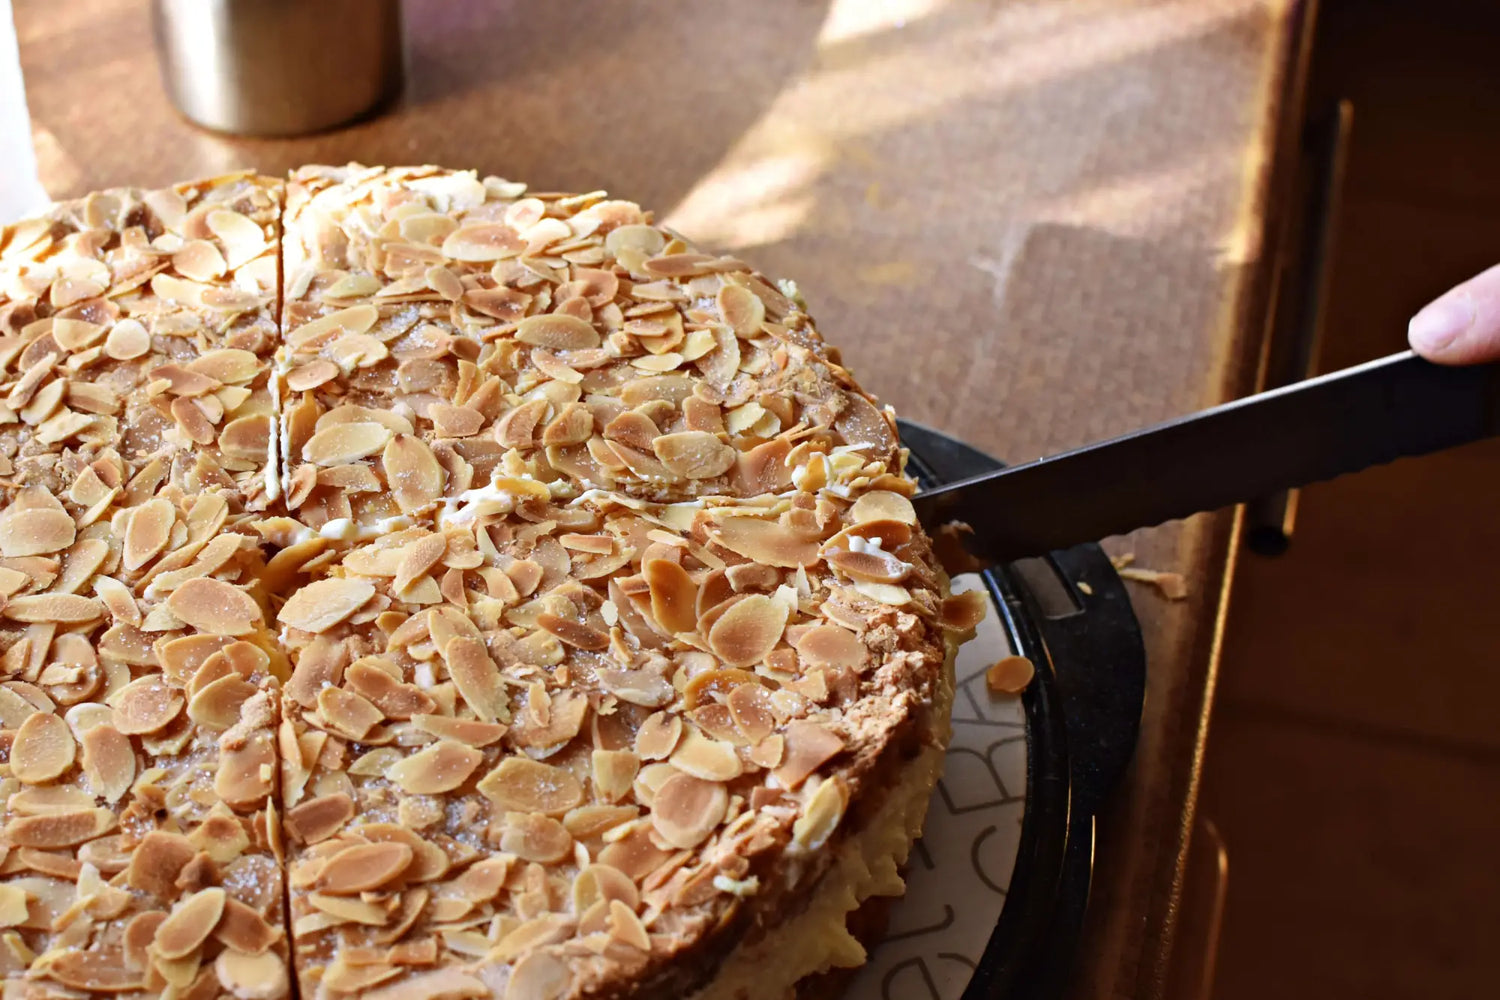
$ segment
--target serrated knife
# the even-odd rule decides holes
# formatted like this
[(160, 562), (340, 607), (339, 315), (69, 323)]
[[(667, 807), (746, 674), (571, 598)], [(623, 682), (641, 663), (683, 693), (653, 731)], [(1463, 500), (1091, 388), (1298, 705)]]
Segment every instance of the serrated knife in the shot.
[(1034, 556), (1332, 478), (1404, 457), (1426, 454), (1500, 434), (1500, 364), (1460, 367), (1440, 366), (1405, 352), (1232, 402), (1122, 436), (920, 493), (912, 501), (929, 532), (956, 520), (971, 527), (964, 544), (977, 556), (997, 563)]

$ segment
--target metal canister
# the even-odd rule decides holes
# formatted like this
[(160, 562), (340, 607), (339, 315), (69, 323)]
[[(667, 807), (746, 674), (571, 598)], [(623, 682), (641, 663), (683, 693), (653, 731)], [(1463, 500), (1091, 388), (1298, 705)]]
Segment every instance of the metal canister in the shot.
[(322, 130), (356, 119), (380, 107), (399, 93), (402, 81), (401, 0), (152, 0), (153, 26), (164, 85), (170, 99), (185, 117), (210, 130), (253, 136), (294, 135)]

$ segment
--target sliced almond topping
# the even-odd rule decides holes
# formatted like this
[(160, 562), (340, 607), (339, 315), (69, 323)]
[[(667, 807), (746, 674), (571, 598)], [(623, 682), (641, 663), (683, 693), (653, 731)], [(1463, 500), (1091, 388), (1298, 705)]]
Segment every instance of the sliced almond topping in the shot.
[(182, 693), (168, 686), (160, 677), (145, 676), (125, 686), (112, 698), (113, 726), (120, 734), (133, 735), (155, 733), (176, 719), (186, 705)]
[(44, 975), (74, 989), (104, 993), (123, 993), (142, 988), (142, 973), (128, 968), (121, 952), (116, 949), (96, 949), (67, 951), (57, 955), (44, 966)]
[(3, 606), (3, 614), (12, 620), (29, 623), (54, 623), (62, 625), (76, 625), (96, 621), (105, 615), (104, 605), (98, 600), (70, 594), (49, 594), (14, 596)]
[(290, 993), (290, 984), (284, 960), (272, 950), (257, 954), (245, 954), (231, 949), (220, 953), (214, 964), (215, 976), (222, 987), (239, 1000), (278, 1000)]
[(215, 635), (236, 636), (250, 634), (263, 620), (261, 608), (246, 592), (226, 582), (210, 577), (198, 577), (187, 581), (175, 589), (167, 599), (167, 608), (181, 620), (199, 631)]
[(652, 559), (643, 564), (643, 574), (650, 589), (652, 613), (658, 624), (671, 633), (691, 632), (697, 627), (696, 603), (699, 587), (679, 564), (665, 559)]
[(458, 261), (476, 263), (506, 259), (517, 255), (527, 246), (517, 232), (509, 226), (496, 223), (466, 226), (448, 234), (441, 245), (441, 252), (447, 258)]
[(543, 314), (524, 318), (517, 323), (516, 338), (525, 343), (554, 350), (579, 350), (599, 347), (601, 342), (600, 335), (590, 322), (565, 314)]
[(835, 549), (826, 556), (828, 564), (854, 580), (893, 584), (904, 580), (910, 573), (912, 567), (893, 555), (879, 550), (853, 551), (845, 549)]
[(259, 911), (231, 897), (227, 899), (222, 917), (213, 935), (228, 948), (247, 954), (262, 954), (281, 937), (281, 929), (271, 925)]
[(657, 790), (653, 798), (651, 818), (654, 829), (669, 844), (680, 849), (691, 849), (704, 842), (723, 819), (728, 805), (727, 792), (720, 783), (703, 780), (685, 773), (677, 773), (668, 778)]
[(16, 779), (28, 784), (38, 784), (58, 778), (71, 767), (75, 759), (76, 747), (71, 730), (63, 719), (50, 713), (38, 712), (28, 717), (15, 735), (10, 754), (11, 770)]
[(733, 516), (724, 518), (712, 529), (715, 540), (726, 548), (754, 562), (764, 565), (791, 568), (814, 565), (819, 557), (818, 541), (801, 537), (779, 523), (753, 517)]
[(138, 320), (128, 318), (119, 320), (111, 327), (104, 344), (104, 351), (107, 356), (116, 360), (131, 360), (143, 356), (149, 352), (151, 344), (150, 336), (146, 329)]
[(862, 495), (856, 500), (850, 511), (850, 515), (856, 524), (870, 521), (891, 520), (914, 526), (917, 522), (914, 508), (907, 497), (889, 491), (873, 490)]
[(378, 889), (399, 876), (412, 862), (414, 853), (409, 846), (394, 841), (356, 845), (346, 848), (327, 861), (323, 866), (313, 887), (321, 891), (338, 894), (353, 894)]
[(0, 516), (0, 555), (7, 557), (21, 557), (59, 552), (73, 544), (76, 536), (76, 527), (72, 518), (60, 508), (33, 507), (19, 509), (13, 506)]
[(743, 766), (733, 746), (705, 736), (695, 729), (690, 728), (668, 761), (679, 770), (707, 781), (723, 782), (731, 780), (743, 773)]
[(413, 716), (411, 721), (417, 729), (443, 739), (450, 739), (468, 746), (483, 747), (498, 742), (509, 729), (506, 725), (469, 719), (461, 719), (438, 715), (424, 714)]
[(393, 583), (393, 591), (398, 594), (405, 592), (412, 583), (433, 568), (443, 556), (447, 547), (447, 538), (441, 534), (429, 534), (405, 547)]
[(354, 816), (354, 803), (348, 795), (343, 793), (333, 793), (315, 798), (299, 804), (288, 811), (284, 821), (287, 831), (297, 840), (306, 844), (313, 844), (323, 841), (337, 833)]
[(537, 616), (537, 624), (546, 631), (570, 646), (587, 651), (598, 651), (608, 648), (609, 644), (608, 634), (572, 619), (548, 613), (542, 613)]
[(149, 893), (164, 901), (175, 899), (178, 894), (176, 881), (181, 871), (197, 855), (197, 850), (187, 837), (163, 831), (150, 831), (131, 853), (129, 866), (126, 871), (126, 884), (133, 888)]
[(800, 657), (810, 666), (838, 669), (847, 668), (859, 671), (864, 667), (868, 659), (869, 652), (859, 637), (849, 630), (833, 623), (814, 626), (801, 633), (793, 644)]
[(276, 755), (274, 743), (268, 732), (257, 732), (240, 746), (227, 749), (221, 746), (218, 770), (215, 775), (214, 791), (223, 800), (233, 806), (262, 806), (270, 792), (276, 765)]
[(717, 304), (721, 315), (739, 337), (748, 339), (753, 337), (760, 331), (765, 319), (765, 306), (761, 299), (748, 289), (738, 285), (726, 285), (718, 291)]
[(808, 801), (793, 827), (793, 840), (800, 846), (809, 850), (821, 849), (837, 827), (847, 807), (848, 791), (842, 779), (836, 776), (821, 783)]
[(426, 795), (438, 794), (451, 791), (464, 784), (483, 759), (482, 751), (451, 741), (440, 741), (393, 765), (388, 776), (408, 793)]
[(649, 952), (651, 948), (650, 936), (640, 918), (629, 905), (618, 899), (614, 899), (609, 902), (608, 919), (611, 936), (621, 943), (641, 951)]
[(729, 607), (713, 624), (708, 633), (708, 642), (714, 653), (731, 666), (748, 667), (763, 661), (780, 640), (787, 621), (788, 611), (785, 605), (763, 595), (753, 594), (741, 599)]
[(784, 759), (774, 773), (782, 786), (788, 789), (794, 789), (823, 764), (844, 749), (844, 742), (839, 736), (818, 723), (804, 720), (791, 722), (786, 728)]
[(503, 810), (559, 815), (579, 804), (583, 798), (583, 789), (577, 778), (566, 770), (523, 757), (508, 757), (479, 782), (478, 790)]
[(759, 683), (747, 683), (736, 686), (729, 694), (726, 703), (736, 727), (747, 740), (758, 744), (772, 733), (776, 722), (771, 693)]
[(335, 577), (309, 583), (293, 594), (278, 614), (278, 621), (307, 632), (318, 633), (325, 631), (353, 614), (375, 594), (375, 587), (367, 581), (349, 578)]
[(177, 907), (157, 929), (154, 939), (154, 949), (158, 955), (170, 959), (183, 958), (199, 947), (211, 934), (222, 916), (226, 900), (224, 888), (213, 887), (200, 890)]
[(554, 818), (534, 814), (513, 812), (507, 814), (505, 827), (501, 839), (501, 849), (526, 861), (551, 865), (572, 855), (573, 841), (571, 835), (563, 824)]
[(506, 988), (503, 1000), (558, 1000), (568, 992), (572, 979), (567, 966), (563, 961), (543, 951), (532, 951), (516, 962)]
[(659, 712), (647, 717), (636, 734), (635, 753), (643, 760), (665, 760), (677, 746), (684, 729), (681, 717), (677, 715)]
[(508, 698), (499, 670), (482, 641), (461, 635), (451, 640), (444, 651), (450, 674), (464, 701), (481, 721), (488, 722), (509, 718)]
[(349, 739), (358, 741), (367, 736), (370, 730), (384, 719), (383, 713), (369, 700), (354, 692), (339, 688), (326, 688), (319, 692), (317, 703), (319, 715), (330, 730)]
[(383, 424), (372, 421), (353, 421), (332, 424), (318, 431), (302, 446), (302, 459), (322, 467), (330, 467), (350, 463), (382, 451), (393, 438), (393, 431)]
[(407, 719), (417, 714), (432, 712), (437, 706), (435, 701), (422, 690), (410, 684), (402, 683), (390, 672), (376, 665), (376, 658), (367, 658), (351, 665), (346, 672), (346, 681), (357, 693), (371, 701), (388, 717), (395, 719)]
[(943, 627), (954, 631), (965, 632), (977, 626), (983, 619), (987, 609), (988, 602), (982, 591), (971, 590), (949, 596), (944, 599), (940, 607), (939, 618)]
[(196, 724), (214, 730), (226, 730), (239, 720), (243, 704), (258, 691), (257, 687), (237, 675), (228, 675), (217, 679), (198, 689), (193, 695), (187, 707), (189, 717)]
[(593, 783), (599, 794), (608, 801), (618, 801), (629, 792), (640, 767), (640, 760), (635, 754), (628, 751), (594, 750), (591, 758)]
[(724, 474), (735, 464), (738, 454), (734, 448), (724, 443), (715, 435), (700, 431), (684, 431), (656, 437), (650, 446), (665, 466), (674, 473), (689, 479), (710, 479)]
[(97, 838), (115, 826), (115, 818), (109, 810), (84, 808), (67, 810), (32, 816), (14, 816), (5, 823), (3, 833), (13, 846), (46, 849), (69, 847)]

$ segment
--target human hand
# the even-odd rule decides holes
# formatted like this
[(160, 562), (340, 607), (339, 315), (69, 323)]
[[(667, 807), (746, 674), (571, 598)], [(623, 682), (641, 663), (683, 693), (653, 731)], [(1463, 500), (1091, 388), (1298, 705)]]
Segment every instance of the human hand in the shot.
[(1464, 365), (1500, 360), (1500, 264), (1462, 283), (1431, 302), (1416, 314), (1409, 323), (1408, 336), (1412, 350), (1430, 360), (1441, 364)]

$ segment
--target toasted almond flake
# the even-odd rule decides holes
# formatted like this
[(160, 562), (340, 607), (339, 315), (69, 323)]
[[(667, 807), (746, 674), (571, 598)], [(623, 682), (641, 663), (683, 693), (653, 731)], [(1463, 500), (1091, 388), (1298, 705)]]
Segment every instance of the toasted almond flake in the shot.
[(835, 624), (822, 624), (803, 631), (793, 644), (801, 658), (811, 666), (837, 669), (847, 668), (859, 671), (866, 665), (869, 653), (863, 642), (852, 631)]
[(183, 868), (193, 859), (197, 852), (193, 844), (182, 835), (154, 829), (146, 834), (131, 854), (126, 874), (126, 884), (130, 887), (148, 893), (165, 902), (169, 902), (177, 897), (179, 891), (174, 883)]
[(817, 850), (823, 847), (841, 820), (847, 806), (849, 795), (848, 790), (841, 778), (835, 776), (821, 783), (808, 801), (793, 828), (793, 839), (796, 844), (808, 850)]
[(249, 955), (257, 955), (266, 952), (281, 936), (280, 929), (271, 925), (258, 910), (232, 897), (227, 899), (222, 917), (214, 932), (214, 937), (231, 949)]
[(211, 577), (200, 577), (187, 581), (175, 589), (166, 601), (167, 607), (181, 620), (199, 631), (215, 635), (235, 636), (250, 634), (263, 620), (261, 608), (246, 592), (233, 585)]
[(221, 744), (219, 763), (214, 782), (214, 793), (231, 805), (244, 807), (253, 805), (261, 808), (270, 792), (276, 764), (275, 746), (271, 736), (266, 731), (257, 731), (242, 746), (226, 748)]
[(114, 323), (105, 339), (104, 351), (107, 356), (116, 360), (132, 360), (143, 356), (149, 352), (151, 345), (151, 338), (145, 327), (137, 319), (125, 318)]
[(758, 743), (770, 736), (776, 722), (771, 693), (758, 683), (752, 684), (747, 683), (736, 686), (728, 695), (726, 703), (734, 723), (744, 737), (753, 743)]
[(352, 615), (375, 594), (375, 587), (367, 581), (348, 578), (337, 577), (312, 582), (295, 592), (279, 612), (277, 621), (311, 633), (323, 632)]
[(316, 432), (302, 447), (302, 459), (322, 467), (330, 467), (350, 463), (381, 451), (393, 437), (392, 430), (381, 423), (370, 421), (353, 421), (334, 424)]
[(523, 757), (508, 757), (478, 783), (478, 790), (494, 802), (498, 808), (509, 811), (560, 815), (582, 802), (583, 791), (578, 779), (566, 770)]
[(982, 591), (971, 590), (949, 596), (943, 600), (940, 607), (939, 618), (944, 628), (961, 632), (967, 631), (977, 626), (984, 617), (989, 604)]
[(1035, 667), (1031, 660), (1023, 656), (1009, 656), (1001, 659), (990, 666), (986, 671), (986, 686), (992, 693), (1012, 695), (1021, 694), (1035, 677)]
[(323, 841), (337, 833), (354, 815), (354, 803), (348, 795), (343, 793), (333, 793), (315, 798), (299, 804), (288, 811), (284, 822), (289, 833), (301, 843), (314, 844)]
[(526, 317), (517, 324), (515, 338), (525, 343), (554, 350), (579, 350), (599, 347), (601, 342), (600, 335), (591, 323), (573, 316), (553, 313)]
[(27, 895), (24, 890), (17, 886), (9, 884), (0, 884), (0, 927), (14, 927), (25, 923), (28, 919)]
[(318, 712), (326, 726), (332, 731), (351, 740), (361, 740), (369, 734), (370, 730), (384, 719), (383, 713), (367, 699), (353, 692), (338, 688), (326, 688), (319, 692), (317, 699)]
[(522, 957), (516, 964), (506, 987), (504, 1000), (558, 1000), (568, 991), (572, 979), (567, 966), (559, 959), (545, 952), (534, 951)]
[(565, 826), (555, 818), (527, 813), (508, 813), (500, 844), (501, 849), (525, 861), (543, 864), (554, 864), (572, 855), (573, 839)]
[(609, 926), (612, 937), (621, 943), (641, 951), (649, 952), (651, 948), (650, 936), (640, 918), (629, 905), (618, 899), (611, 899), (609, 903)]
[(72, 545), (76, 536), (76, 524), (62, 509), (40, 508), (17, 509), (13, 506), (0, 515), (0, 555), (11, 558), (47, 554), (60, 551)]
[(684, 729), (680, 715), (659, 712), (647, 717), (637, 732), (635, 744), (636, 754), (643, 760), (665, 760), (676, 747), (681, 738)]
[(850, 515), (856, 524), (871, 521), (892, 520), (911, 525), (917, 524), (915, 511), (909, 499), (899, 494), (882, 490), (873, 490), (861, 495), (855, 502), (850, 511)]
[(171, 530), (176, 521), (176, 510), (169, 500), (159, 498), (149, 501), (133, 510), (125, 536), (124, 549), (124, 562), (126, 569), (133, 570), (139, 568), (162, 551), (170, 537)]
[(416, 513), (432, 503), (441, 495), (444, 481), (444, 471), (429, 446), (418, 438), (409, 434), (401, 434), (393, 437), (384, 447), (382, 462), (388, 483), (401, 510), (408, 514)]
[(584, 623), (545, 612), (537, 615), (536, 624), (568, 645), (586, 651), (599, 651), (609, 647), (609, 635)]
[(115, 826), (115, 818), (109, 810), (81, 808), (30, 816), (14, 816), (5, 823), (3, 830), (5, 836), (13, 846), (50, 849), (74, 846), (102, 835)]
[(432, 795), (452, 791), (465, 783), (484, 758), (481, 751), (452, 741), (440, 741), (392, 766), (388, 777), (410, 794)]
[(608, 801), (617, 801), (628, 794), (639, 770), (640, 760), (635, 754), (628, 751), (594, 750), (591, 757), (591, 772), (594, 785), (599, 794)]
[(77, 738), (84, 752), (84, 775), (89, 781), (89, 791), (106, 802), (118, 802), (135, 780), (135, 753), (130, 746), (130, 741), (112, 725), (105, 723), (84, 729)]
[(720, 441), (715, 434), (690, 430), (656, 437), (650, 447), (667, 468), (678, 475), (691, 479), (708, 479), (722, 475), (734, 465), (738, 455), (734, 448)]
[(466, 636), (459, 636), (450, 641), (444, 651), (450, 674), (464, 701), (481, 721), (488, 722), (509, 718), (508, 697), (498, 668), (482, 641)]
[(172, 265), (180, 274), (194, 281), (206, 283), (222, 276), (228, 268), (222, 255), (214, 244), (206, 240), (191, 240), (186, 243), (171, 256)]
[(656, 832), (671, 845), (680, 849), (691, 849), (702, 843), (723, 820), (728, 803), (727, 792), (720, 783), (704, 780), (685, 773), (675, 773), (657, 789), (652, 802), (651, 821)]
[(28, 784), (38, 784), (58, 778), (71, 767), (75, 759), (76, 745), (67, 723), (57, 716), (49, 713), (38, 712), (31, 715), (16, 733), (10, 752), (11, 773), (19, 780)]
[(731, 666), (748, 667), (763, 661), (780, 640), (787, 621), (788, 613), (786, 606), (763, 595), (753, 594), (742, 598), (720, 615), (709, 630), (708, 642), (714, 653)]
[(794, 721), (788, 725), (785, 734), (785, 749), (783, 761), (774, 773), (784, 788), (794, 789), (825, 763), (844, 749), (843, 739), (819, 723), (811, 721)]
[(230, 950), (220, 952), (214, 963), (214, 973), (220, 985), (238, 1000), (278, 1000), (290, 992), (290, 984), (284, 960), (272, 950), (252, 955)]
[(752, 561), (763, 565), (789, 568), (812, 566), (820, 558), (818, 541), (800, 537), (785, 526), (776, 522), (748, 516), (724, 517), (712, 530), (714, 539), (726, 548)]
[(669, 762), (680, 771), (708, 781), (730, 781), (743, 773), (743, 767), (733, 746), (705, 736), (695, 729), (690, 729), (669, 758)]
[(142, 973), (128, 968), (119, 950), (99, 948), (61, 952), (47, 962), (42, 971), (45, 976), (75, 989), (104, 993), (123, 993), (142, 988)]
[(450, 739), (468, 746), (483, 747), (498, 742), (508, 730), (507, 725), (470, 719), (457, 719), (439, 715), (419, 714), (412, 717), (412, 723), (418, 730), (443, 739)]
[(206, 220), (208, 228), (224, 244), (226, 265), (231, 269), (238, 268), (263, 252), (267, 244), (261, 226), (246, 216), (232, 210), (218, 209), (207, 213)]
[(112, 697), (113, 727), (122, 734), (134, 735), (155, 733), (171, 723), (183, 710), (185, 703), (181, 693), (166, 685), (160, 677), (146, 676), (131, 682)]
[(222, 916), (226, 899), (225, 889), (218, 887), (201, 889), (176, 907), (157, 929), (154, 940), (155, 953), (169, 959), (183, 958), (199, 947), (211, 934)]
[(317, 890), (337, 894), (354, 894), (377, 889), (396, 878), (410, 866), (415, 854), (409, 846), (395, 841), (355, 845), (344, 849), (327, 861), (321, 869), (314, 885)]

